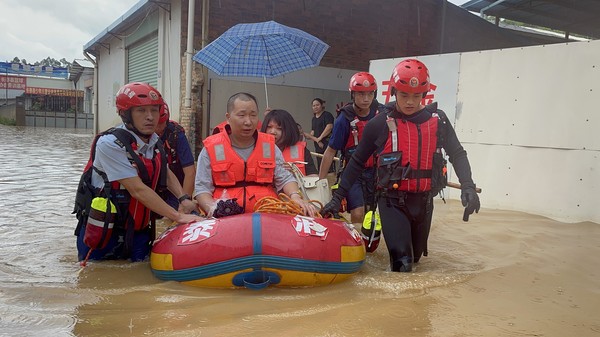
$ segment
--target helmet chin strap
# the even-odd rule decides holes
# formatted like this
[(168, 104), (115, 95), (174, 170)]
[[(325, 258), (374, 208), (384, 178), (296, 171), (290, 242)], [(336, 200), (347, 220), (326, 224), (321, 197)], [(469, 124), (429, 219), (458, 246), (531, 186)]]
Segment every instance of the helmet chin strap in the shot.
[(134, 125), (131, 119), (131, 111), (129, 110), (124, 112), (124, 113), (120, 115), (123, 122), (127, 129), (132, 131), (137, 135), (143, 140), (147, 141), (150, 139), (151, 135), (146, 135), (140, 132)]

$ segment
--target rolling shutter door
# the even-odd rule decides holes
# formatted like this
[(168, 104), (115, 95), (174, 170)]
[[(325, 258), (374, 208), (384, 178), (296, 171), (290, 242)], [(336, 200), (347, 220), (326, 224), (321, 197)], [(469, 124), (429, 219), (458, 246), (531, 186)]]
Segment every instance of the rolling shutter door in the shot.
[(144, 82), (156, 87), (158, 82), (158, 37), (155, 36), (146, 41), (131, 47), (128, 50), (128, 83), (133, 82)]

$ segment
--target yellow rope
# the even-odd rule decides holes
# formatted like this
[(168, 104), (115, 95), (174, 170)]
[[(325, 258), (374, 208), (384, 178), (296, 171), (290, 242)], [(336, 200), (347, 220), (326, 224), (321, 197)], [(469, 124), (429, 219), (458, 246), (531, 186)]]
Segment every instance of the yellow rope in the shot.
[[(292, 201), (290, 197), (283, 193), (279, 193), (279, 198), (269, 197), (263, 197), (255, 204), (254, 208), (254, 212), (272, 213), (292, 215), (306, 215), (303, 210), (299, 205)], [(320, 205), (319, 209), (322, 209), (322, 204), (317, 200), (310, 200), (309, 203), (316, 203)], [(318, 212), (315, 217), (322, 217)]]

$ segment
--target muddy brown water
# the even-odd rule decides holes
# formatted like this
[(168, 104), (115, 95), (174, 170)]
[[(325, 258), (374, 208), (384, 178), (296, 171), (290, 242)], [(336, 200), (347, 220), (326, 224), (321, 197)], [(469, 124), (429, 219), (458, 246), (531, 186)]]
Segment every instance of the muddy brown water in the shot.
[(593, 223), (564, 223), (532, 214), (484, 208), (467, 223), (461, 221), (462, 209), (457, 201), (437, 202), (429, 246), (429, 257), (424, 257), (412, 274), (389, 273), (387, 252), (384, 245), (368, 256), (362, 270), (347, 281), (336, 285), (294, 289), (269, 288), (259, 291), (240, 289), (202, 289), (158, 280), (152, 275), (148, 263), (107, 262), (91, 263), (83, 271), (76, 260), (74, 229), (75, 220), (71, 213), (76, 184), (87, 157), (92, 134), (78, 130), (22, 128), (0, 125), (0, 293), (0, 336), (427, 336), (600, 336), (600, 225)]

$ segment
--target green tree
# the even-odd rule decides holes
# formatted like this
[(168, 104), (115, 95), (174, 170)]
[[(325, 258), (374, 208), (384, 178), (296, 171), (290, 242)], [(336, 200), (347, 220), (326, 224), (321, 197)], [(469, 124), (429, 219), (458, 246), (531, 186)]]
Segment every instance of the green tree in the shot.
[[(61, 67), (66, 68), (71, 65), (73, 64), (65, 59), (67, 58), (63, 58), (59, 60), (49, 57), (46, 58), (35, 62), (32, 65), (39, 66), (37, 65), (44, 66)], [(30, 64), (25, 60), (27, 59), (21, 59), (18, 57), (14, 57), (12, 61), (10, 61), (11, 63), (28, 64)]]

